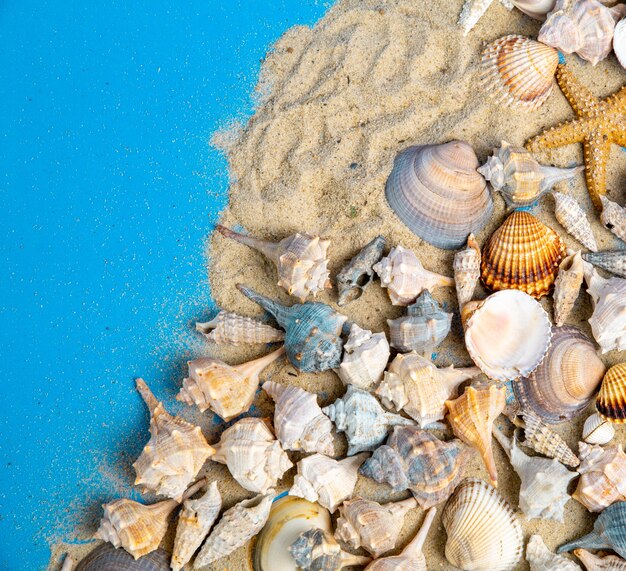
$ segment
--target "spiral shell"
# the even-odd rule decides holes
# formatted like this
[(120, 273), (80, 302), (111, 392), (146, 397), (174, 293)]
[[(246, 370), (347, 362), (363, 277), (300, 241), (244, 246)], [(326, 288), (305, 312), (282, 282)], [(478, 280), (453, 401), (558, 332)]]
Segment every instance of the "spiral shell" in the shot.
[(290, 546), (289, 551), (300, 570), (305, 571), (340, 571), (343, 567), (368, 564), (372, 559), (368, 557), (359, 556), (343, 551), (330, 532), (319, 529), (311, 529), (302, 533)]
[(461, 308), (473, 298), (474, 291), (480, 277), (480, 272), (481, 256), (480, 249), (475, 239), (473, 234), (470, 234), (467, 243), (467, 248), (455, 254), (453, 265), (456, 289), (459, 308)]
[(592, 264), (616, 275), (622, 277), (626, 277), (626, 250), (619, 250), (615, 251), (609, 251), (585, 253), (582, 256), (584, 260)]
[(568, 466), (575, 467), (579, 465), (580, 461), (562, 438), (548, 427), (539, 417), (529, 411), (522, 411), (521, 416), (523, 420), (515, 419), (515, 422), (520, 425), (523, 429), (525, 440), (519, 443), (548, 457), (556, 459), (563, 464)]
[(574, 554), (584, 563), (586, 571), (626, 571), (626, 560), (616, 556), (612, 555), (601, 557), (583, 549), (575, 549)]
[(597, 244), (589, 221), (584, 211), (575, 199), (570, 196), (557, 192), (553, 193), (555, 201), (555, 215), (558, 221), (567, 231), (570, 234), (584, 246), (593, 252), (597, 252)]
[(560, 264), (558, 274), (555, 281), (554, 296), (554, 313), (555, 325), (562, 326), (568, 317), (579, 295), (581, 286), (584, 278), (584, 267), (580, 251), (579, 251), (564, 258)]
[(238, 315), (234, 313), (221, 310), (213, 320), (204, 323), (196, 322), (196, 330), (202, 333), (208, 340), (217, 344), (232, 345), (271, 343), (284, 340), (284, 332), (276, 329), (255, 319)]
[[(160, 548), (136, 560), (129, 554), (125, 550), (116, 548), (108, 542), (97, 547), (84, 557), (79, 563), (74, 571), (170, 571), (169, 555), (165, 550)], [(71, 568), (66, 570), (64, 561), (64, 566), (60, 571), (71, 571)], [(67, 556), (66, 561), (71, 558)]]
[(596, 413), (594, 413), (587, 418), (583, 426), (582, 439), (587, 443), (593, 445), (604, 445), (609, 443), (615, 435), (615, 429), (612, 423), (603, 419)]
[[(603, 208), (601, 216), (601, 221), (604, 226), (615, 234), (619, 238), (626, 243), (626, 209), (621, 207), (616, 203), (609, 200), (606, 196), (600, 195), (600, 198)], [(621, 30), (624, 30), (624, 34), (626, 37), (626, 18), (619, 25)], [(626, 62), (626, 52), (624, 55), (624, 62)], [(626, 44), (626, 39), (623, 43)], [(626, 50), (626, 45), (624, 49)]]
[(569, 559), (555, 554), (549, 550), (540, 535), (532, 535), (529, 540), (526, 551), (526, 558), (530, 565), (530, 571), (580, 571), (580, 567)]
[(601, 417), (613, 423), (622, 423), (626, 422), (626, 363), (620, 363), (610, 368), (605, 375), (596, 402), (596, 409)]

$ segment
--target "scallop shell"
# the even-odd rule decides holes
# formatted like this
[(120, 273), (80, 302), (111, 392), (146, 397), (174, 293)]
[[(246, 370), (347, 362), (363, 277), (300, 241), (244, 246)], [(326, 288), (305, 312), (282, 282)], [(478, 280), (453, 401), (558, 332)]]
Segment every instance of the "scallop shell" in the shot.
[(596, 402), (596, 408), (600, 417), (613, 423), (622, 423), (626, 422), (626, 363), (621, 363), (615, 365), (608, 370), (605, 375)]
[(220, 440), (215, 446), (216, 452), (212, 460), (219, 463), (226, 464), (234, 479), (245, 489), (252, 492), (264, 494), (271, 488), (275, 487), (278, 481), (293, 465), (286, 453), (281, 447), (280, 442), (276, 440), (267, 420), (251, 417), (240, 420), (223, 432)]
[(383, 252), (386, 242), (384, 236), (378, 236), (370, 242), (337, 274), (336, 278), (338, 293), (338, 305), (342, 306), (358, 298), (373, 280), (374, 274), (373, 266), (383, 257)]
[(544, 20), (549, 12), (554, 9), (555, 0), (511, 0), (511, 3), (521, 11), (533, 18), (539, 20)]
[(183, 380), (183, 385), (176, 399), (189, 405), (196, 405), (202, 413), (209, 408), (224, 420), (228, 421), (248, 411), (252, 403), (259, 384), (260, 373), (270, 364), (285, 353), (285, 348), (281, 348), (261, 358), (235, 366), (231, 366), (217, 359), (207, 358), (201, 358), (188, 362), (189, 376)]
[(584, 563), (586, 571), (626, 571), (626, 561), (623, 559), (614, 555), (610, 555), (602, 558), (583, 549), (575, 549), (574, 554)]
[(579, 295), (581, 286), (584, 278), (584, 267), (580, 251), (565, 257), (559, 266), (559, 271), (555, 281), (554, 298), (554, 313), (555, 325), (562, 326), (567, 319)]
[(206, 461), (215, 451), (207, 442), (200, 427), (189, 423), (181, 418), (171, 416), (155, 397), (142, 379), (136, 379), (136, 385), (151, 414), (150, 427), (151, 437), (133, 466), (136, 473), (135, 485), (142, 485), (145, 490), (151, 490), (158, 494), (179, 500), (189, 485), (194, 479)]
[(350, 385), (344, 396), (321, 410), (334, 422), (338, 432), (345, 432), (349, 444), (348, 456), (365, 451), (373, 451), (387, 438), (389, 430), (394, 426), (409, 425), (416, 423), (399, 415), (387, 412), (382, 408), (374, 396), (368, 392)]
[(584, 246), (593, 252), (597, 252), (597, 244), (589, 221), (584, 211), (575, 199), (570, 196), (555, 191), (553, 194), (555, 201), (555, 216), (558, 221), (565, 229), (570, 234)]
[(196, 500), (186, 500), (179, 515), (170, 568), (174, 571), (179, 571), (188, 563), (195, 552), (200, 546), (208, 534), (210, 529), (218, 516), (222, 505), (222, 499), (215, 480), (208, 488), (205, 494)]
[(289, 495), (301, 497), (309, 501), (318, 503), (333, 513), (341, 503), (352, 496), (358, 477), (358, 469), (369, 454), (363, 453), (339, 461), (320, 454), (309, 455), (297, 463), (298, 472), (294, 479), (294, 484), (289, 491)]
[(395, 492), (410, 490), (422, 508), (427, 509), (447, 499), (462, 477), (468, 455), (467, 448), (457, 439), (444, 443), (428, 432), (415, 427), (408, 427), (395, 427), (386, 444), (378, 448), (371, 457), (361, 467), (360, 473), (380, 483), (385, 483), (391, 486)]
[(616, 275), (622, 277), (626, 277), (626, 250), (619, 250), (617, 251), (607, 251), (591, 253), (584, 253), (582, 256), (584, 260), (592, 264)]
[(584, 424), (582, 434), (582, 438), (586, 443), (594, 445), (604, 445), (609, 443), (615, 435), (615, 429), (612, 423), (603, 419), (596, 413), (594, 413), (587, 418)]
[(370, 390), (381, 380), (390, 356), (390, 347), (384, 332), (374, 333), (368, 330), (363, 330), (356, 324), (352, 324), (349, 337), (344, 346), (344, 353), (342, 361), (336, 372), (345, 385), (352, 385), (361, 389)]
[(454, 566), (468, 571), (511, 571), (522, 558), (523, 550), (523, 532), (518, 518), (511, 508), (494, 487), (479, 479), (468, 478), (463, 480), (445, 506), (442, 515), (442, 522), (448, 536), (445, 548), (446, 559)]
[(200, 568), (226, 556), (245, 544), (260, 532), (268, 519), (274, 496), (274, 490), (269, 490), (267, 494), (258, 496), (240, 502), (225, 512), (204, 543), (194, 563), (194, 568)]
[(532, 535), (529, 540), (526, 550), (526, 557), (530, 565), (530, 571), (581, 571), (581, 568), (574, 562), (562, 556), (557, 555), (549, 550), (540, 535)]
[(492, 200), (484, 179), (476, 170), (479, 165), (477, 157), (470, 145), (461, 141), (452, 141), (444, 144), (409, 147), (398, 155), (386, 184), (385, 194), (390, 207), (400, 219), (414, 234), (438, 248), (447, 249), (457, 249), (465, 243), (470, 233), (478, 233), (490, 219), (493, 208)]
[(473, 295), (480, 276), (480, 270), (481, 256), (480, 249), (475, 239), (473, 234), (470, 234), (467, 243), (467, 248), (455, 254), (453, 266), (456, 289), (459, 308), (461, 308), (474, 297)]
[(559, 265), (566, 254), (565, 246), (557, 234), (528, 212), (514, 211), (494, 233), (483, 248), (481, 268), (481, 278), (486, 287), (494, 291), (509, 289), (520, 290), (536, 298), (540, 298), (549, 292), (555, 280)]
[(273, 343), (284, 339), (284, 332), (274, 328), (255, 319), (247, 317), (241, 316), (235, 313), (224, 311), (220, 311), (216, 317), (212, 320), (204, 323), (196, 322), (196, 330), (202, 333), (208, 340), (217, 344), (232, 345), (237, 346), (245, 344), (250, 344)]
[(482, 73), (481, 79), (484, 90), (501, 104), (511, 107), (519, 107), (533, 111), (544, 103), (552, 91), (554, 84), (554, 78), (559, 60), (557, 50), (526, 37), (518, 35), (507, 35), (487, 45), (483, 52), (481, 61)]
[(329, 276), (327, 252), (330, 241), (299, 233), (288, 237), (276, 243), (265, 241), (235, 232), (221, 225), (217, 225), (216, 229), (226, 237), (257, 250), (276, 264), (278, 269), (279, 279), (278, 285), (302, 302), (311, 294), (315, 297), (319, 292), (331, 287)]
[(606, 371), (605, 366), (598, 356), (591, 340), (578, 329), (572, 326), (552, 328), (552, 343), (544, 359), (536, 370), (530, 375), (513, 384), (513, 389), (517, 400), (523, 408), (530, 409), (545, 422), (550, 424), (568, 421), (582, 413), (592, 401), (595, 393)]
[(357, 497), (342, 504), (339, 509), (340, 516), (337, 521), (337, 528), (335, 534), (335, 538), (345, 543), (354, 549), (363, 548), (376, 558), (395, 548), (400, 533), (402, 529), (406, 513), (417, 506), (417, 501), (413, 498), (398, 502), (382, 505), (376, 502)]
[(389, 255), (373, 266), (380, 278), (382, 287), (388, 288), (388, 294), (393, 305), (409, 305), (413, 303), (422, 291), (434, 289), (436, 287), (454, 287), (454, 280), (426, 270), (413, 252), (398, 245), (390, 251)]
[[(601, 216), (601, 221), (603, 225), (617, 236), (623, 241), (626, 242), (626, 209), (621, 207), (616, 203), (609, 200), (606, 196), (600, 195), (600, 199), (602, 203), (603, 208)], [(620, 28), (626, 36), (626, 18), (619, 25)]]
[(456, 396), (459, 385), (465, 381), (479, 374), (480, 370), (476, 367), (456, 369), (452, 366), (439, 369), (428, 359), (414, 352), (407, 354), (398, 354), (391, 364), (375, 394), (380, 397), (386, 407), (398, 411), (402, 410), (418, 422), (422, 428), (444, 418), (446, 412), (445, 401)]
[(84, 557), (79, 563), (75, 570), (76, 571), (170, 571), (169, 555), (164, 549), (158, 549), (136, 560), (124, 550), (115, 548), (108, 542), (97, 547)]
[(333, 456), (335, 452), (332, 432), (332, 421), (323, 414), (322, 410), (317, 403), (317, 395), (308, 392), (295, 386), (278, 384), (272, 381), (268, 381), (263, 384), (263, 389), (275, 402), (274, 424), (277, 436), (284, 449), (308, 452), (317, 452)]
[(289, 550), (299, 569), (306, 571), (338, 571), (346, 566), (365, 565), (371, 561), (370, 557), (359, 556), (343, 551), (330, 532), (319, 529), (312, 529), (302, 533), (289, 548)]

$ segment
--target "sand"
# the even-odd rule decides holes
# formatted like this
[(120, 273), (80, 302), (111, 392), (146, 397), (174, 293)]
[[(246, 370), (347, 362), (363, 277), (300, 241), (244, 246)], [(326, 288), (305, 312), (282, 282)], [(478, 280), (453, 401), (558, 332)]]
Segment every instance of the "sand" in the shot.
[[(496, 1), (475, 29), (465, 38), (456, 24), (462, 0), (416, 1), (341, 0), (312, 28), (297, 26), (287, 31), (266, 56), (258, 83), (256, 112), (246, 125), (236, 125), (215, 135), (213, 141), (228, 157), (231, 178), (230, 199), (220, 222), (262, 238), (276, 240), (301, 230), (331, 239), (330, 266), (332, 276), (365, 244), (380, 233), (392, 244), (412, 249), (428, 269), (451, 276), (454, 252), (437, 249), (414, 236), (391, 211), (384, 198), (384, 185), (397, 153), (409, 145), (464, 140), (472, 145), (482, 163), (502, 139), (518, 146), (545, 128), (572, 117), (573, 112), (557, 86), (545, 105), (534, 112), (497, 107), (480, 89), (476, 66), (483, 44), (511, 32), (536, 37), (540, 25), (517, 11), (509, 12)], [(261, 310), (236, 290), (238, 281), (288, 304), (295, 302), (277, 285), (275, 266), (255, 251), (214, 234), (207, 251), (212, 293), (219, 307), (247, 315), (261, 315)], [(526, 538), (539, 532), (551, 549), (592, 529), (593, 516), (573, 499), (567, 505), (564, 523), (522, 519)], [(400, 316), (404, 309), (393, 306), (377, 281), (357, 300), (341, 310), (365, 329), (389, 332), (385, 320)], [(284, 360), (265, 370), (262, 378), (293, 384), (317, 393), (322, 407), (343, 394), (344, 387), (335, 373), (300, 374)], [(598, 96), (610, 95), (624, 84), (625, 73), (612, 55), (595, 68), (574, 56), (567, 56), (568, 67)], [(463, 345), (455, 295), (452, 289), (437, 289), (434, 297), (456, 312), (451, 333), (438, 350), (437, 365), (468, 366), (472, 363)], [(601, 226), (590, 202), (582, 175), (556, 188), (575, 197), (589, 214), (600, 250), (619, 247), (617, 239)], [(424, 549), (430, 570), (454, 569), (444, 558), (445, 534), (438, 515)], [(609, 197), (623, 205), (626, 156), (618, 146), (613, 148), (608, 173)], [(500, 491), (515, 509), (518, 504), (519, 483), (499, 445), (494, 445), (500, 476)], [(232, 480), (224, 466), (207, 463), (207, 476), (218, 479), (227, 507), (249, 495)], [(537, 156), (543, 162), (564, 167), (582, 163), (582, 146), (573, 145)], [(266, 348), (207, 348), (207, 352), (235, 364), (268, 352)], [(554, 201), (548, 195), (533, 213), (560, 234), (570, 248), (580, 248), (554, 219)], [(360, 477), (355, 493), (379, 501), (405, 498), (408, 494), (390, 494), (388, 488)], [(205, 569), (213, 571), (248, 569), (249, 545)], [(591, 308), (587, 294), (582, 294), (568, 322), (589, 333)], [(491, 221), (476, 238), (481, 246), (507, 215), (502, 197), (494, 195), (495, 209)], [(575, 450), (586, 413), (573, 422), (555, 428)], [(409, 512), (397, 551), (408, 542), (422, 522), (423, 510)], [(186, 417), (199, 422), (216, 441), (222, 428), (205, 416), (188, 412)], [(261, 391), (250, 414), (270, 417), (274, 407)], [(486, 478), (486, 472), (475, 454), (466, 475)], [(601, 356), (607, 366), (625, 359), (615, 352)], [(336, 291), (324, 292), (318, 299), (335, 307)], [(291, 485), (295, 470), (289, 471), (278, 487), (281, 492)], [(543, 298), (542, 305), (552, 313), (552, 298)], [(337, 436), (338, 450), (345, 453), (345, 439)], [(93, 546), (70, 549), (79, 554)], [(487, 295), (479, 286), (476, 299)], [(625, 441), (620, 428), (615, 441)], [(525, 560), (516, 568), (529, 569)], [(56, 546), (55, 557), (66, 547)]]

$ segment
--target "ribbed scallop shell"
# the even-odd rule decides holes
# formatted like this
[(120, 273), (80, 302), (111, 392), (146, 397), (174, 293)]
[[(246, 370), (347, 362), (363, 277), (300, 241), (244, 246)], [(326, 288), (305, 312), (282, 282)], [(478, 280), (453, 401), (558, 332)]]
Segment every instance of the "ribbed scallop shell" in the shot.
[(562, 326), (567, 319), (579, 295), (581, 286), (584, 279), (584, 268), (580, 250), (564, 258), (560, 264), (558, 274), (555, 281), (554, 294), (554, 320), (556, 326)]
[(372, 558), (354, 555), (343, 551), (331, 533), (320, 529), (311, 529), (302, 533), (288, 548), (300, 571), (339, 571), (346, 566), (366, 565)]
[(530, 409), (546, 423), (557, 423), (568, 421), (582, 413), (589, 405), (606, 371), (606, 367), (597, 355), (595, 347), (589, 338), (578, 329), (572, 326), (552, 328), (552, 343), (544, 359), (533, 373), (513, 384), (513, 388), (516, 398), (523, 408)]
[(196, 322), (196, 330), (202, 333), (208, 340), (217, 344), (233, 345), (271, 343), (284, 339), (284, 332), (274, 328), (255, 319), (238, 315), (234, 313), (221, 310), (213, 320), (204, 323)]
[(530, 565), (530, 571), (581, 571), (581, 568), (575, 563), (565, 557), (557, 555), (549, 550), (540, 535), (532, 535), (529, 540), (526, 550), (526, 558)]
[(575, 199), (570, 196), (555, 191), (553, 194), (555, 201), (555, 215), (558, 221), (567, 231), (570, 234), (584, 246), (593, 252), (597, 252), (597, 244), (589, 221), (584, 211)]
[(467, 248), (456, 253), (453, 261), (454, 277), (459, 307), (460, 309), (473, 298), (474, 291), (480, 277), (481, 253), (473, 234), (469, 235), (467, 243)]
[(592, 264), (616, 275), (622, 277), (626, 277), (626, 250), (618, 250), (614, 251), (608, 251), (585, 253), (582, 256), (584, 260)]
[(448, 536), (445, 548), (446, 559), (454, 566), (467, 571), (511, 571), (523, 556), (523, 533), (518, 517), (496, 489), (480, 479), (469, 478), (463, 480), (445, 506), (442, 515), (442, 522)]
[(337, 274), (336, 278), (338, 293), (338, 305), (342, 306), (358, 298), (373, 280), (374, 274), (373, 266), (382, 258), (386, 241), (383, 236), (378, 236), (369, 243)]
[(523, 427), (525, 441), (519, 440), (520, 444), (528, 447), (550, 458), (554, 458), (563, 464), (568, 466), (575, 467), (579, 465), (580, 461), (562, 438), (548, 427), (540, 418), (530, 411), (522, 411), (521, 416), (523, 420), (515, 419), (516, 423)]
[[(621, 207), (616, 203), (611, 201), (603, 195), (599, 195), (603, 206), (601, 217), (601, 221), (606, 228), (610, 230), (623, 241), (626, 242), (626, 209)], [(624, 31), (624, 36), (626, 37), (626, 17), (619, 25)], [(626, 39), (624, 41), (626, 52)], [(624, 62), (626, 62), (626, 53)]]
[(520, 10), (532, 18), (539, 20), (544, 20), (547, 14), (554, 8), (555, 0), (511, 0), (511, 3)]
[[(136, 560), (124, 550), (115, 548), (108, 542), (97, 547), (84, 557), (78, 564), (75, 571), (170, 571), (169, 555), (164, 549), (158, 549)], [(64, 568), (60, 571), (67, 571)]]
[(609, 443), (615, 435), (615, 429), (612, 423), (603, 419), (596, 413), (594, 413), (587, 418), (583, 426), (582, 437), (583, 441), (592, 445), (604, 445)]
[(483, 52), (481, 62), (483, 87), (488, 94), (496, 98), (498, 102), (511, 107), (519, 106), (529, 110), (535, 109), (542, 105), (551, 93), (554, 85), (554, 78), (559, 60), (557, 50), (541, 43), (519, 35), (507, 35), (488, 45)]
[(601, 417), (613, 423), (622, 423), (626, 422), (626, 363), (620, 363), (610, 368), (605, 375), (596, 402), (596, 409)]
[(485, 225), (491, 216), (493, 204), (484, 179), (477, 171), (479, 162), (472, 148), (466, 142), (452, 141), (444, 144), (409, 147), (396, 157), (393, 169), (387, 181), (385, 193), (388, 203), (400, 219), (414, 234), (437, 247), (445, 249), (457, 249), (465, 243), (470, 233), (478, 233)]
[(521, 211), (514, 211), (490, 238), (483, 249), (481, 268), (481, 278), (486, 287), (494, 291), (509, 289), (520, 290), (536, 298), (540, 298), (549, 292), (555, 280), (559, 265), (566, 254), (565, 246), (557, 234), (531, 214)]
[(626, 571), (626, 560), (616, 556), (612, 555), (601, 557), (583, 549), (575, 549), (574, 554), (584, 563), (586, 571)]

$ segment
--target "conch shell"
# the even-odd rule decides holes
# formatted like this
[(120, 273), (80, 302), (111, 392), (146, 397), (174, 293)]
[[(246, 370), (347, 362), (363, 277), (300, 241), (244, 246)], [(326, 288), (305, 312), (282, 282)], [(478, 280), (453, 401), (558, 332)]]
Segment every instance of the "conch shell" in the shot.
[(526, 551), (526, 557), (530, 565), (530, 571), (581, 571), (580, 567), (572, 561), (562, 556), (555, 554), (548, 549), (540, 535), (532, 535), (529, 540)]
[(609, 251), (586, 253), (582, 256), (584, 260), (592, 264), (616, 275), (622, 277), (626, 277), (626, 250), (618, 250), (614, 251)]
[(361, 565), (365, 565), (372, 560), (368, 557), (354, 555), (343, 551), (330, 532), (319, 529), (311, 529), (301, 534), (288, 549), (300, 570), (305, 571), (340, 571), (343, 567)]
[(615, 435), (615, 429), (612, 422), (602, 419), (596, 412), (587, 418), (583, 427), (582, 438), (584, 442), (593, 445), (604, 445), (609, 443)]
[[(600, 195), (600, 198), (603, 208), (601, 216), (601, 220), (602, 224), (624, 242), (626, 242), (626, 209), (621, 207), (616, 203), (609, 200), (606, 196)], [(620, 23), (620, 27), (626, 31), (626, 19)]]
[(610, 368), (605, 375), (596, 402), (596, 408), (599, 414), (602, 418), (614, 423), (622, 423), (626, 422), (626, 363), (620, 363)]
[(460, 309), (473, 298), (474, 291), (479, 279), (480, 275), (481, 256), (480, 249), (475, 239), (473, 234), (470, 234), (467, 243), (467, 248), (456, 253), (454, 259), (453, 267), (458, 303)]
[[(111, 570), (118, 571), (170, 571), (169, 558), (169, 553), (161, 548), (155, 550), (147, 554), (136, 560), (128, 553), (123, 549), (116, 548), (109, 543), (103, 543), (88, 553), (78, 564), (75, 571), (107, 571)], [(73, 559), (68, 554), (61, 571), (70, 571), (74, 568), (71, 566), (66, 569), (65, 562)]]
[(555, 281), (554, 296), (554, 313), (555, 325), (562, 326), (567, 319), (579, 295), (581, 286), (584, 278), (584, 269), (583, 262), (580, 251), (573, 253), (563, 259), (559, 266), (559, 271)]
[(587, 571), (626, 571), (626, 560), (623, 559), (614, 555), (610, 555), (605, 557), (600, 557), (584, 549), (575, 549), (574, 553), (583, 563)]
[(572, 236), (585, 247), (593, 252), (597, 252), (597, 244), (589, 221), (584, 211), (575, 199), (570, 196), (554, 191), (553, 195), (555, 202), (555, 216), (558, 221), (565, 229)]
[(196, 322), (196, 330), (202, 333), (208, 340), (217, 344), (231, 345), (238, 346), (244, 344), (250, 344), (273, 343), (284, 339), (284, 332), (274, 328), (255, 319), (238, 315), (234, 313), (221, 310), (213, 320), (204, 323)]

